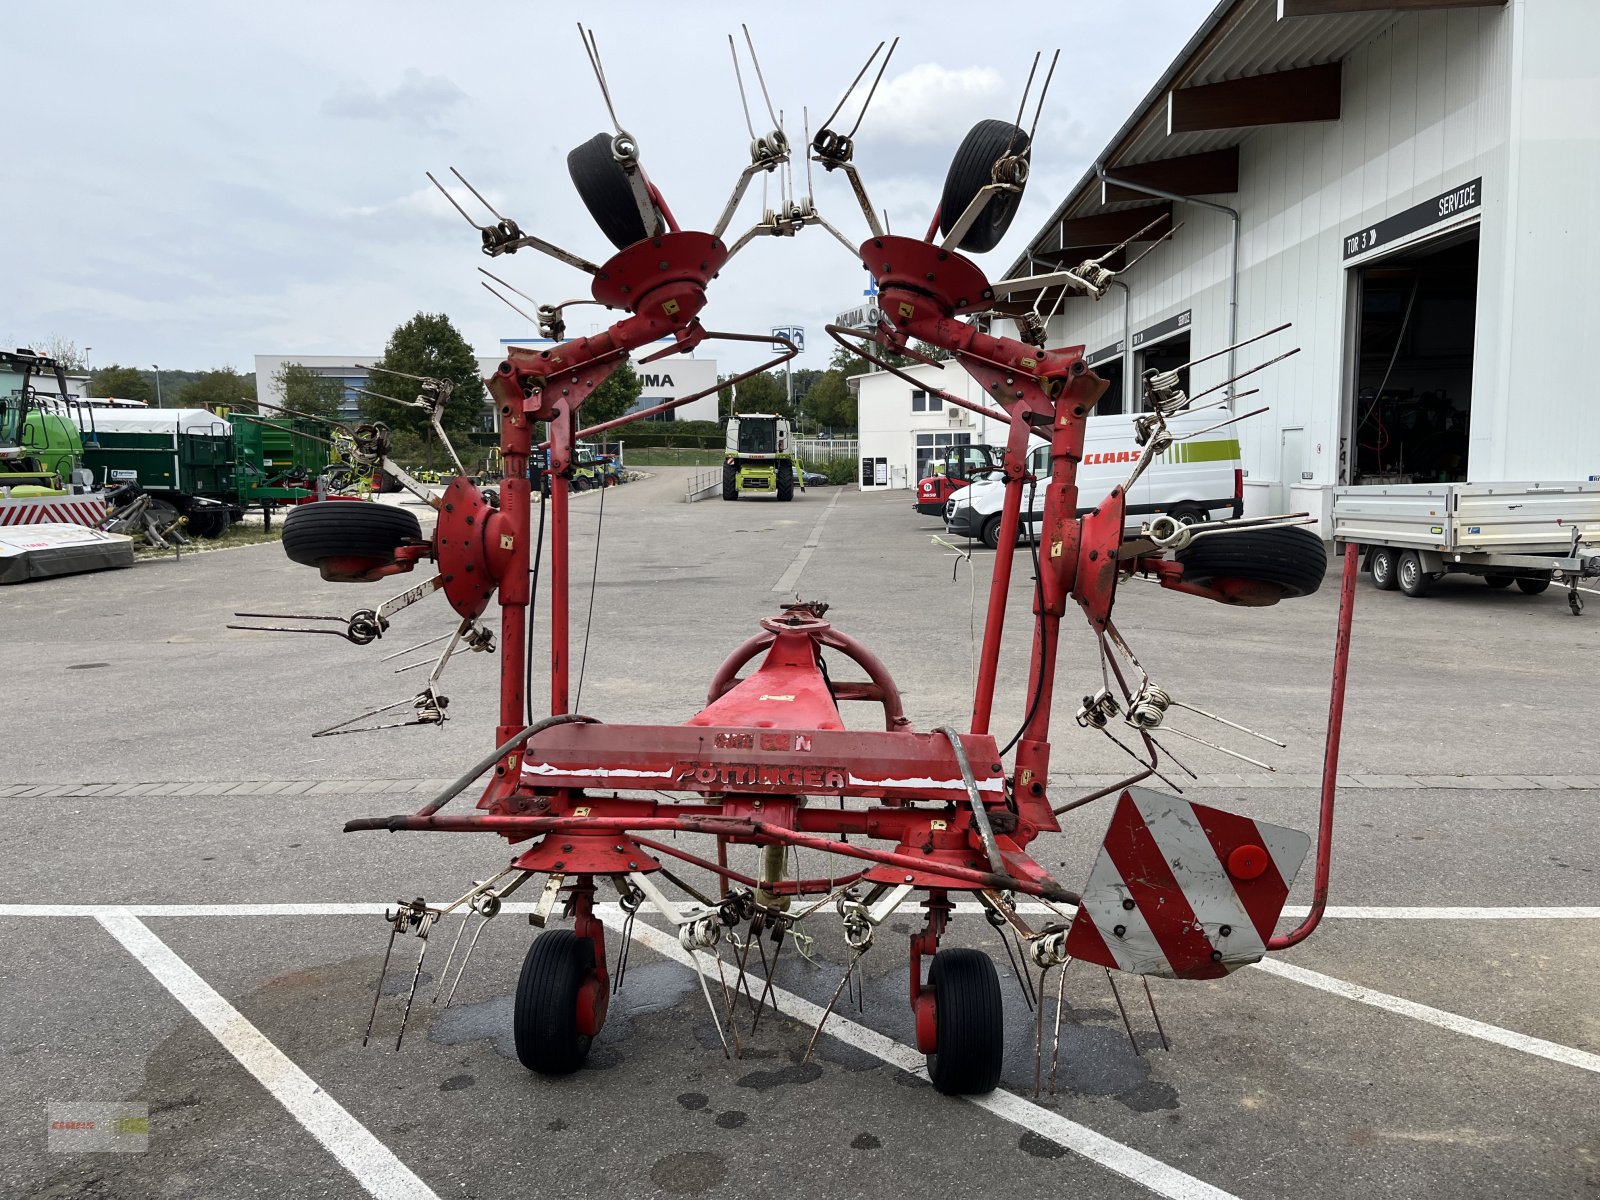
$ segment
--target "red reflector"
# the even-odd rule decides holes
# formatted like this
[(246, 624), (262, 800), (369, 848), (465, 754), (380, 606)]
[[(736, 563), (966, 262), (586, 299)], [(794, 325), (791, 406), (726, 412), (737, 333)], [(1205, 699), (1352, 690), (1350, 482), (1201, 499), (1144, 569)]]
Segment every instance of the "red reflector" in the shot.
[(1234, 469), (1234, 479), (1235, 481), (1234, 494), (1235, 499), (1242, 500), (1243, 496), (1243, 480), (1244, 474), (1241, 468)]
[(1253, 880), (1260, 877), (1265, 871), (1270, 861), (1268, 853), (1263, 846), (1252, 844), (1247, 844), (1236, 847), (1227, 857), (1227, 870), (1232, 877), (1242, 880)]

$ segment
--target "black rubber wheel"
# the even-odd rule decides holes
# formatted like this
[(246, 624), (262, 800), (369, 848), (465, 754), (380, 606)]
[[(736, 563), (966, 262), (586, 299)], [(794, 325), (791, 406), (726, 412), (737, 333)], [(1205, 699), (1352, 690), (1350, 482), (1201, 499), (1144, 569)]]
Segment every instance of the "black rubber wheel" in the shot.
[[(298, 506), (283, 521), (282, 541), (286, 554), (292, 561), (318, 568), (324, 578), (333, 581), (356, 581), (364, 577), (364, 571), (394, 562), (395, 551), (407, 541), (420, 541), (422, 535), (417, 517), (409, 511), (379, 504), (348, 501), (327, 501)], [(354, 560), (331, 566), (329, 560)]]
[(1434, 578), (1424, 571), (1418, 554), (1414, 551), (1406, 551), (1399, 557), (1398, 568), (1398, 581), (1400, 590), (1407, 596), (1415, 598), (1426, 595), (1431, 588)]
[(1398, 586), (1398, 553), (1391, 547), (1376, 547), (1371, 551), (1369, 562), (1374, 584), (1379, 590), (1392, 591)]
[(1001, 519), (998, 514), (987, 519), (982, 526), (981, 539), (984, 545), (992, 550), (999, 550), (999, 532)]
[(518, 1058), (527, 1069), (547, 1075), (568, 1075), (580, 1068), (588, 1056), (592, 1038), (578, 1031), (579, 991), (594, 971), (593, 943), (568, 929), (552, 929), (536, 938), (525, 957), (515, 993), (513, 1024), (514, 1041)]
[(1169, 515), (1182, 525), (1189, 526), (1210, 520), (1209, 514), (1199, 508), (1191, 506), (1179, 506), (1171, 511)]
[(738, 499), (737, 479), (738, 471), (736, 464), (725, 464), (723, 469), (722, 484), (722, 497), (724, 501), (733, 501)]
[(1184, 581), (1205, 584), (1221, 578), (1240, 579), (1277, 585), (1286, 599), (1308, 595), (1318, 590), (1327, 571), (1327, 550), (1320, 538), (1301, 525), (1245, 529), (1201, 538), (1177, 553), (1176, 560), (1184, 566)]
[(160, 530), (164, 531), (180, 519), (182, 514), (175, 504), (168, 500), (152, 496), (151, 502), (146, 510), (149, 516), (153, 518)]
[(990, 1092), (999, 1084), (1004, 1058), (1003, 1004), (997, 971), (987, 955), (974, 949), (941, 949), (933, 958), (928, 984), (935, 994), (936, 1051), (926, 1056), (928, 1075), (936, 1090), (947, 1095), (972, 1095)]
[[(995, 162), (1008, 154), (1028, 157), (1029, 141), (1027, 133), (1009, 122), (998, 120), (983, 120), (974, 125), (957, 150), (947, 174), (940, 205), (940, 230), (946, 236), (981, 189), (993, 182), (992, 173)], [(993, 249), (1005, 235), (1019, 207), (1022, 195), (1020, 191), (995, 193), (978, 218), (957, 245), (957, 249), (970, 253), (982, 253)]]
[(590, 481), (584, 477), (574, 477), (570, 482), (569, 487), (569, 491), (573, 493), (580, 493), (588, 491), (592, 486)]
[(231, 522), (228, 511), (224, 508), (216, 508), (192, 506), (187, 515), (186, 529), (200, 537), (210, 539), (218, 538), (225, 534)]
[(795, 486), (795, 476), (793, 464), (787, 460), (781, 460), (777, 467), (777, 485), (776, 492), (778, 501), (793, 501)]
[(1550, 585), (1551, 579), (1547, 577), (1518, 577), (1515, 582), (1519, 590), (1528, 595), (1539, 595), (1546, 591)]
[(622, 168), (611, 155), (612, 135), (600, 133), (571, 151), (567, 157), (568, 170), (577, 191), (594, 220), (608, 240), (619, 250), (628, 247), (650, 235), (641, 216), (630, 184)]
[(1515, 576), (1505, 575), (1488, 575), (1484, 577), (1485, 584), (1491, 588), (1498, 589), (1509, 587), (1515, 580)]
[(1575, 590), (1569, 590), (1568, 595), (1568, 603), (1573, 616), (1577, 616), (1581, 615), (1584, 607), (1584, 601), (1581, 593)]

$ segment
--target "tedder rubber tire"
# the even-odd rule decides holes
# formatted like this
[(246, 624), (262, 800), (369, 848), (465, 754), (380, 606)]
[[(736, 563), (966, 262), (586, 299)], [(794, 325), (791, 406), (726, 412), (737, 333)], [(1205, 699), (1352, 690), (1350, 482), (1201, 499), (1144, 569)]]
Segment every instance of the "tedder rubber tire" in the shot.
[(777, 482), (776, 493), (778, 501), (793, 501), (795, 486), (795, 477), (793, 465), (790, 461), (784, 460), (779, 462), (777, 469)]
[(725, 464), (722, 479), (722, 497), (724, 501), (733, 501), (738, 499), (737, 479), (738, 473), (737, 466), (730, 464)]
[(984, 545), (992, 550), (999, 550), (999, 532), (1001, 520), (1000, 515), (995, 515), (986, 520), (982, 527), (981, 534), (981, 539)]
[(1485, 584), (1491, 588), (1498, 589), (1509, 587), (1515, 580), (1515, 576), (1505, 575), (1486, 575), (1484, 578)]
[(934, 954), (927, 985), (933, 990), (935, 1003), (936, 1050), (926, 1056), (929, 1077), (935, 1088), (944, 1095), (972, 1095), (990, 1092), (999, 1084), (1004, 1060), (1003, 1004), (998, 976), (992, 961), (981, 951), (970, 949), (947, 949)]
[(619, 251), (649, 236), (638, 209), (631, 186), (622, 168), (611, 155), (611, 135), (599, 133), (570, 152), (567, 157), (569, 173), (580, 197), (603, 234)]
[(1380, 590), (1392, 591), (1398, 586), (1398, 554), (1393, 548), (1380, 546), (1373, 549), (1370, 558), (1370, 567), (1374, 584)]
[(1284, 526), (1242, 530), (1201, 538), (1175, 555), (1184, 567), (1184, 581), (1205, 584), (1215, 579), (1232, 578), (1272, 584), (1280, 589), (1285, 599), (1309, 595), (1319, 589), (1327, 570), (1327, 551), (1320, 537), (1300, 526)]
[(348, 581), (361, 576), (328, 575), (325, 565), (329, 560), (365, 560), (372, 569), (394, 562), (395, 551), (406, 541), (420, 541), (422, 537), (418, 518), (408, 510), (372, 503), (344, 501), (324, 501), (295, 507), (284, 520), (282, 538), (285, 553), (294, 562), (317, 567), (325, 579)]
[[(992, 171), (996, 160), (1008, 155), (1027, 154), (1030, 142), (1027, 133), (1009, 122), (991, 119), (978, 122), (968, 133), (955, 154), (948, 172), (941, 198), (940, 217), (941, 234), (947, 235), (981, 189), (992, 183)], [(982, 253), (993, 249), (1005, 235), (1017, 212), (1022, 196), (1021, 192), (1000, 191), (994, 194), (977, 219), (958, 244), (957, 249), (970, 253)]]
[(569, 1075), (581, 1067), (588, 1056), (592, 1039), (578, 1030), (579, 991), (594, 971), (594, 944), (569, 929), (551, 929), (536, 938), (525, 957), (515, 993), (513, 1029), (516, 1052), (525, 1068), (547, 1075)]
[(1426, 595), (1431, 588), (1434, 579), (1423, 568), (1420, 558), (1415, 551), (1407, 550), (1400, 556), (1397, 569), (1399, 588), (1408, 597), (1416, 598)]
[(1549, 588), (1551, 580), (1547, 577), (1518, 577), (1515, 582), (1519, 590), (1528, 595), (1540, 595)]

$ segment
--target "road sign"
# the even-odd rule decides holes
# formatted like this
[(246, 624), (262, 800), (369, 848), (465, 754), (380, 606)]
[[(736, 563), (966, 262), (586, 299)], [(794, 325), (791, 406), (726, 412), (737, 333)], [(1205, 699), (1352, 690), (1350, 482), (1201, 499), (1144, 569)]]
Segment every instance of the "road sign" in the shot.
[[(803, 352), (805, 348), (805, 331), (803, 327), (791, 326), (771, 327), (771, 332), (775, 338), (780, 337), (788, 338), (798, 350)], [(775, 341), (772, 345), (772, 349), (776, 352), (786, 352), (788, 348), (781, 343)]]

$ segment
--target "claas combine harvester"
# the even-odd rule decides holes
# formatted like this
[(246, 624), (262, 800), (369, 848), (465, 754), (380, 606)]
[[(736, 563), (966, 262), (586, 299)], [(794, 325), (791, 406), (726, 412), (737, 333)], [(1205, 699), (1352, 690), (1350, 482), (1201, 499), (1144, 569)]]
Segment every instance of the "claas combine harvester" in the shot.
[[(410, 513), (375, 505), (311, 505), (289, 516), (286, 552), (330, 579), (363, 583), (429, 566), (429, 579), (374, 608), (278, 629), (337, 633), (360, 645), (381, 637), (400, 608), (442, 591), (457, 622), (422, 693), (398, 705), (401, 726), (444, 720), (439, 672), (463, 648), (500, 652), (500, 710), (494, 748), (418, 811), (350, 820), (345, 830), (496, 835), (513, 846), (509, 865), (451, 902), (404, 901), (388, 915), (388, 938), (422, 938), (400, 1022), (402, 1037), (430, 932), (445, 917), (460, 917), (445, 976), (469, 921), (478, 920), (465, 955), (510, 894), (533, 879), (535, 937), (516, 985), (514, 1033), (517, 1054), (531, 1070), (558, 1075), (579, 1069), (602, 1026), (627, 938), (609, 954), (597, 893), (613, 885), (629, 918), (648, 903), (707, 968), (699, 977), (720, 1032), (730, 1022), (752, 943), (778, 942), (810, 915), (837, 913), (851, 958), (834, 1000), (893, 912), (921, 907), (909, 944), (909, 998), (930, 1081), (945, 1094), (982, 1093), (998, 1085), (1004, 1048), (999, 972), (984, 952), (942, 946), (959, 895), (971, 896), (1040, 975), (1076, 959), (1133, 975), (1212, 980), (1302, 939), (1324, 909), (1355, 560), (1344, 562), (1311, 914), (1295, 930), (1276, 929), (1311, 838), (1141, 785), (1165, 776), (1169, 710), (1203, 711), (1174, 698), (1147, 675), (1112, 616), (1120, 582), (1137, 573), (1175, 596), (1257, 607), (1315, 591), (1327, 571), (1327, 554), (1304, 514), (1181, 525), (1161, 516), (1129, 532), (1123, 507), (1131, 483), (1173, 440), (1166, 417), (1196, 405), (1171, 372), (1146, 377), (1138, 462), (1107, 496), (1079, 497), (1075, 481), (1088, 418), (1105, 389), (1076, 346), (1045, 347), (1046, 298), (1074, 288), (1099, 296), (1113, 276), (1098, 260), (1047, 275), (991, 282), (973, 258), (1000, 242), (1027, 182), (1032, 136), (1020, 105), (1017, 121), (981, 120), (961, 144), (924, 238), (887, 233), (853, 164), (855, 128), (806, 130), (807, 188), (730, 241), (727, 230), (752, 179), (787, 167), (791, 146), (774, 111), (716, 224), (706, 231), (681, 226), (617, 120), (592, 34), (583, 39), (616, 131), (584, 141), (567, 159), (578, 193), (617, 252), (600, 264), (541, 240), (493, 210), (477, 226), (486, 255), (536, 249), (588, 275), (593, 301), (624, 314), (600, 334), (564, 339), (563, 305), (539, 307), (545, 348), (513, 348), (487, 384), (499, 413), (505, 474), (496, 503), (463, 475), (434, 497), (387, 459), (384, 466), (438, 509), (437, 529), (425, 539)], [(824, 602), (785, 604), (712, 673), (705, 707), (675, 724), (615, 725), (573, 710), (569, 684), (569, 501), (576, 443), (624, 421), (583, 428), (584, 401), (633, 352), (673, 339), (644, 362), (722, 339), (769, 343), (771, 335), (716, 333), (703, 323), (709, 283), (756, 236), (793, 237), (812, 227), (837, 240), (878, 282), (882, 320), (865, 335), (829, 330), (863, 357), (916, 356), (914, 341), (942, 349), (981, 384), (987, 404), (943, 396), (1008, 427), (1002, 470), (1006, 495), (968, 728), (915, 729), (886, 663), (829, 620)], [(1140, 762), (1120, 784), (1064, 801), (1049, 790), (1059, 622), (1076, 609), (1100, 646), (1075, 723), (1115, 741)], [(1027, 679), (1003, 680), (999, 657), (1031, 436), (1049, 442), (1051, 468), (1034, 556), (1033, 623)], [(1059, 884), (1029, 852), (1039, 835), (1061, 830), (1061, 815), (1098, 803), (1111, 810), (1097, 861), (1080, 891)], [(868, 232), (853, 242), (819, 214), (810, 194), (810, 163), (847, 176)], [(547, 582), (548, 714), (535, 718), (525, 681), (535, 639), (530, 604), (536, 583)], [(1025, 723), (1004, 743), (990, 727), (996, 687), (1012, 681), (1023, 688)], [(820, 852), (854, 869), (825, 879), (789, 877), (790, 849)], [(1013, 295), (1039, 298), (1030, 312), (1007, 307), (1021, 338), (986, 333), (981, 316)], [(528, 464), (547, 448), (551, 489), (535, 534)], [(723, 942), (740, 946), (738, 985), (711, 1002)], [(703, 895), (662, 864), (675, 858), (721, 880)], [(552, 531), (545, 582), (529, 570), (547, 512)], [(839, 109), (878, 62), (867, 102), (895, 47), (877, 47)], [(847, 728), (846, 704), (874, 706), (882, 727)], [(487, 771), (474, 812), (448, 806)], [(839, 659), (856, 663), (865, 679), (838, 681)], [(1221, 423), (1233, 422), (1230, 393), (1215, 401)], [(1035, 128), (1055, 62), (1049, 64), (1032, 118)], [(689, 395), (623, 420), (637, 419), (699, 398)]]

